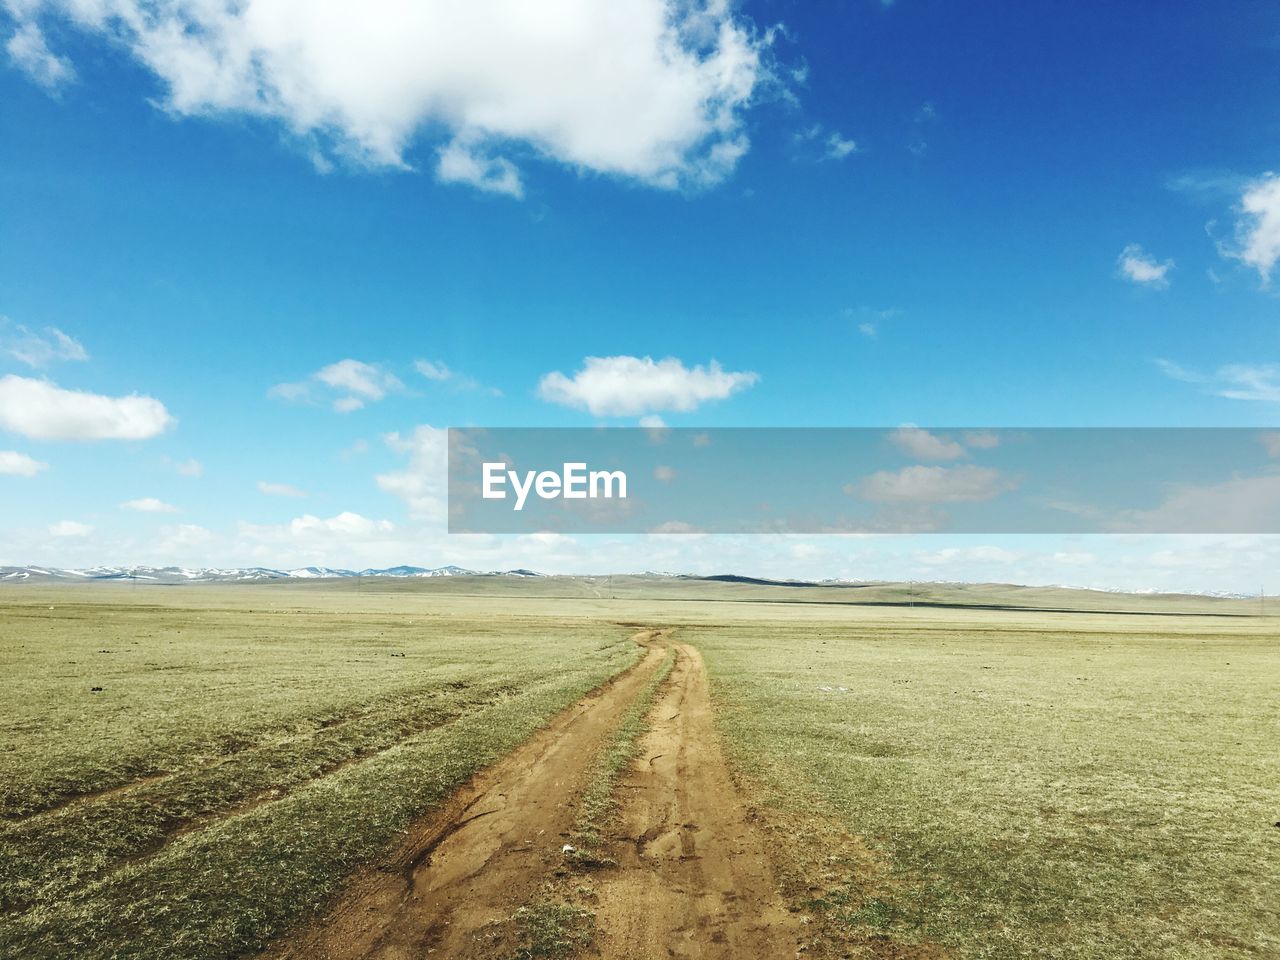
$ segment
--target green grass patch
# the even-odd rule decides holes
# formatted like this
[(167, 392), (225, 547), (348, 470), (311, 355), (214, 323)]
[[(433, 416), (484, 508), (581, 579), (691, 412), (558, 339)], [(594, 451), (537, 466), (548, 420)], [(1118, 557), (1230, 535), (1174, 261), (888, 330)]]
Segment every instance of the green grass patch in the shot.
[(513, 917), (521, 944), (511, 956), (511, 960), (556, 960), (573, 956), (590, 944), (594, 936), (595, 928), (594, 918), (590, 911), (564, 903), (547, 901), (520, 908)]

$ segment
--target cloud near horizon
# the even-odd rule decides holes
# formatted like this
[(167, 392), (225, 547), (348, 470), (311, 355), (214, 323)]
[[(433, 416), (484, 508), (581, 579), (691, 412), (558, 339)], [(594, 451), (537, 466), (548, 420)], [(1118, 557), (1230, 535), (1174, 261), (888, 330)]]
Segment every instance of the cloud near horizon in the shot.
[(481, 0), (460, 4), (436, 0), (372, 0), (358, 5), (329, 0), (257, 0), (192, 3), (172, 0), (0, 0), (17, 27), (6, 43), (11, 60), (45, 88), (56, 89), (75, 75), (71, 61), (49, 48), (48, 37), (69, 27), (125, 51), (161, 82), (161, 107), (175, 117), (261, 117), (279, 122), (325, 169), (336, 159), (368, 167), (410, 169), (415, 142), (425, 130), (434, 136), (437, 178), (516, 197), (525, 189), (517, 162), (539, 157), (581, 171), (618, 176), (661, 188), (705, 187), (726, 177), (749, 147), (742, 115), (774, 77), (767, 61), (771, 32), (762, 33), (727, 0), (612, 0), (561, 0), (554, 15), (519, 0)]

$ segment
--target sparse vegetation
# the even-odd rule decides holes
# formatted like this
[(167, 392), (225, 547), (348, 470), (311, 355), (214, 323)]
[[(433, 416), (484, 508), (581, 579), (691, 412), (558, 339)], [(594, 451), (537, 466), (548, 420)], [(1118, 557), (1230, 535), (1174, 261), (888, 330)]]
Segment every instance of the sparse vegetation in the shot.
[(775, 846), (793, 900), (815, 919), (814, 954), (872, 953), (888, 941), (929, 954), (930, 944), (962, 957), (1113, 958), (1246, 958), (1280, 955), (1280, 872), (1275, 867), (1280, 806), (1280, 721), (1274, 708), (1280, 689), (1280, 650), (1273, 621), (1009, 614), (953, 615), (920, 612), (893, 622), (772, 622), (683, 632), (706, 656), (732, 756), (773, 811)]
[(287, 924), (320, 908), (353, 868), (388, 847), (414, 816), (440, 802), (457, 784), (525, 739), (546, 717), (636, 659), (630, 629), (597, 623), (489, 615), (475, 620), (421, 608), (397, 617), (386, 612), (270, 612), (255, 608), (244, 594), (221, 594), (225, 609), (119, 603), (107, 592), (98, 603), (8, 603), (1, 618), (6, 789), (0, 838), (1, 955), (18, 957), (227, 957), (255, 949)]
[(619, 774), (637, 754), (639, 737), (645, 732), (648, 714), (652, 711), (657, 691), (669, 675), (674, 663), (674, 651), (668, 649), (661, 666), (623, 716), (619, 725), (605, 745), (596, 761), (590, 781), (579, 802), (579, 811), (572, 837), (574, 849), (569, 853), (569, 861), (585, 866), (600, 865), (605, 862), (600, 851), (602, 835), (611, 814), (616, 807), (616, 787)]
[[(671, 625), (706, 658), (724, 746), (752, 800), (789, 902), (803, 915), (806, 956), (1200, 959), (1280, 956), (1280, 874), (1274, 867), (1280, 815), (1280, 652), (1275, 619), (1254, 617), (1239, 602), (1178, 599), (1081, 597), (1086, 614), (1008, 609), (1023, 604), (1062, 608), (1075, 594), (1007, 588), (912, 588), (935, 607), (886, 606), (894, 591), (657, 581), (647, 598), (633, 578), (613, 601), (588, 580), (448, 584), (164, 589), (9, 588), (0, 613), (0, 958), (227, 958), (252, 954), (272, 937), (323, 911), (354, 869), (393, 848), (407, 826), (480, 768), (503, 756), (574, 698), (637, 660), (636, 630)], [(522, 958), (581, 955), (592, 937), (592, 890), (603, 874), (566, 874), (506, 922), (498, 939)], [(582, 796), (572, 843), (591, 864), (656, 693), (671, 667), (670, 658), (620, 716)]]
[(557, 960), (572, 956), (591, 942), (595, 922), (590, 912), (566, 903), (547, 901), (520, 908), (514, 916), (518, 935), (524, 943), (512, 955), (512, 960)]

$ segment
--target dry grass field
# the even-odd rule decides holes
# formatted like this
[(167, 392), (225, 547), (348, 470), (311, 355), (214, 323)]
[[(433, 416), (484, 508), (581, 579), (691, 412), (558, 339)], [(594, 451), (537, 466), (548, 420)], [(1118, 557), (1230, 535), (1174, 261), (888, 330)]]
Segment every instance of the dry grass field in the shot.
[(0, 957), (152, 958), (472, 956), (758, 956), (1248, 958), (1280, 956), (1280, 618), (1259, 615), (1257, 602), (963, 585), (788, 587), (751, 583), (621, 577), (399, 581), (134, 588), (118, 584), (0, 588)]

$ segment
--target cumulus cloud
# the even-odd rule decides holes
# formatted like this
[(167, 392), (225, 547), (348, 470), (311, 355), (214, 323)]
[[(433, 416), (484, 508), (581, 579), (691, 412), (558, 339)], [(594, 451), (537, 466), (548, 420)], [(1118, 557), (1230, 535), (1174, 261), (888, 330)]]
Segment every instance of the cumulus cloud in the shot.
[(12, 375), (0, 377), (0, 427), (33, 439), (54, 440), (146, 439), (162, 433), (176, 422), (161, 402), (151, 397), (136, 395), (114, 397), (64, 389), (49, 381)]
[(268, 396), (282, 400), (309, 402), (315, 399), (317, 390), (340, 394), (331, 400), (334, 411), (345, 413), (360, 409), (368, 403), (382, 400), (388, 393), (402, 390), (404, 386), (400, 380), (380, 366), (348, 358), (320, 368), (305, 381), (276, 384), (268, 392)]
[(144, 497), (123, 502), (119, 505), (121, 509), (137, 512), (156, 513), (175, 513), (179, 512), (177, 507), (153, 497)]
[(84, 537), (92, 534), (94, 527), (90, 525), (70, 520), (63, 520), (48, 526), (48, 534), (53, 537), (67, 538)]
[(554, 8), (512, 0), (371, 0), (360, 5), (329, 0), (208, 0), (4, 0), (18, 28), (9, 45), (27, 53), (21, 62), (37, 79), (70, 67), (49, 50), (40, 26), (56, 21), (109, 41), (154, 74), (162, 85), (161, 105), (174, 116), (258, 116), (278, 121), (309, 150), (373, 166), (405, 169), (407, 152), (420, 134), (441, 140), (436, 169), (440, 179), (518, 196), (522, 185), (516, 161), (538, 156), (580, 170), (624, 177), (661, 187), (700, 186), (725, 178), (748, 147), (743, 114), (772, 76), (766, 62), (769, 39), (725, 0), (561, 0)]
[(897, 471), (880, 471), (844, 487), (845, 494), (869, 501), (887, 503), (945, 503), (986, 501), (1014, 488), (1015, 483), (995, 469), (966, 464), (953, 467), (914, 465)]
[(33, 368), (43, 368), (58, 360), (82, 361), (88, 359), (88, 354), (82, 344), (56, 327), (46, 327), (43, 332), (34, 331), (23, 325), (14, 323), (6, 318), (0, 318), (0, 349), (6, 354)]
[(1174, 266), (1173, 259), (1158, 262), (1138, 244), (1130, 244), (1124, 248), (1118, 259), (1118, 269), (1122, 277), (1140, 285), (1156, 288), (1168, 287), (1167, 275)]
[(289, 484), (260, 481), (257, 484), (257, 489), (264, 494), (274, 496), (280, 496), (296, 498), (304, 498), (308, 496), (307, 492)]
[(1203, 373), (1189, 369), (1169, 360), (1161, 359), (1155, 362), (1165, 375), (1179, 381), (1203, 386), (1209, 393), (1228, 399), (1280, 403), (1280, 364), (1270, 363), (1242, 364), (1229, 364), (1221, 366), (1211, 373)]
[(1280, 176), (1269, 172), (1246, 186), (1237, 209), (1236, 244), (1234, 248), (1224, 249), (1224, 253), (1257, 270), (1264, 284), (1269, 282), (1272, 270), (1280, 256)]
[(195, 478), (201, 476), (203, 471), (203, 466), (196, 458), (191, 458), (187, 460), (176, 464), (175, 469), (179, 474), (185, 477)]
[(0, 475), (33, 477), (47, 468), (48, 464), (37, 460), (25, 454), (14, 451), (0, 451)]
[(549, 402), (585, 410), (596, 416), (635, 416), (666, 411), (685, 412), (692, 411), (705, 402), (723, 399), (756, 383), (760, 377), (755, 372), (726, 372), (714, 359), (705, 367), (699, 365), (689, 368), (672, 356), (656, 362), (651, 357), (613, 356), (609, 357), (587, 357), (581, 370), (571, 378), (558, 371), (543, 376), (538, 387), (539, 395)]
[(901, 450), (916, 458), (930, 460), (953, 460), (967, 455), (964, 446), (951, 438), (938, 436), (918, 427), (905, 426), (892, 432), (889, 436), (890, 441)]
[(384, 439), (388, 447), (395, 452), (408, 457), (408, 463), (403, 469), (378, 475), (375, 480), (381, 489), (406, 501), (412, 518), (442, 523), (446, 516), (448, 476), (448, 430), (420, 424), (408, 437), (396, 432), (386, 435)]

